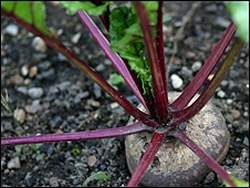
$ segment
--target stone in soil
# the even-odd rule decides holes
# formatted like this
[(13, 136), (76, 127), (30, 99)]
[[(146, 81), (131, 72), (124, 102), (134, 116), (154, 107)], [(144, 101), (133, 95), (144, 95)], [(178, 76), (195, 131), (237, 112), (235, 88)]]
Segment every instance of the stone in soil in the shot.
[(51, 187), (58, 187), (59, 185), (59, 183), (58, 178), (54, 177), (52, 177), (49, 179), (49, 183)]
[(46, 52), (47, 48), (47, 47), (43, 39), (39, 37), (35, 37), (32, 42), (32, 45), (35, 50), (41, 52)]
[(241, 115), (240, 111), (236, 109), (232, 109), (231, 112), (231, 114), (234, 120), (236, 120), (240, 118), (241, 116)]
[(18, 34), (18, 29), (17, 25), (13, 24), (8, 25), (5, 29), (5, 32), (10, 35), (15, 36)]
[(24, 110), (22, 109), (15, 109), (14, 113), (14, 117), (18, 122), (22, 124), (23, 123), (24, 123), (26, 116), (26, 114)]
[(96, 164), (97, 160), (95, 155), (90, 156), (88, 157), (88, 161), (87, 162), (90, 167), (92, 167)]
[(184, 66), (183, 68), (182, 66), (181, 73), (182, 77), (186, 80), (190, 80), (192, 77), (192, 71), (188, 69), (188, 68)]
[(36, 66), (32, 66), (30, 69), (29, 73), (29, 77), (32, 78), (33, 78), (37, 75), (38, 71), (38, 68)]
[(174, 89), (180, 89), (183, 85), (183, 80), (176, 74), (172, 74), (170, 78), (171, 82), (172, 85)]
[(10, 169), (19, 169), (21, 166), (19, 157), (16, 157), (12, 159), (7, 163), (7, 167)]
[(219, 90), (217, 93), (217, 96), (220, 98), (225, 98), (226, 94), (223, 90)]
[(96, 98), (100, 98), (101, 96), (101, 90), (100, 86), (95, 83), (94, 86), (94, 94)]
[(71, 40), (72, 43), (77, 44), (81, 36), (81, 33), (78, 33), (74, 35)]
[(21, 74), (24, 78), (25, 77), (29, 74), (29, 70), (27, 65), (25, 65), (21, 67)]
[(37, 87), (33, 87), (34, 88), (30, 88), (28, 91), (28, 94), (31, 98), (35, 99), (40, 98), (43, 94), (44, 93), (43, 88)]
[(201, 68), (202, 64), (200, 61), (197, 61), (193, 63), (192, 68), (193, 72), (196, 72)]
[(26, 113), (27, 112), (33, 114), (34, 114), (42, 109), (42, 105), (41, 107), (40, 102), (39, 100), (34, 100), (32, 103), (32, 105), (29, 105), (25, 106)]

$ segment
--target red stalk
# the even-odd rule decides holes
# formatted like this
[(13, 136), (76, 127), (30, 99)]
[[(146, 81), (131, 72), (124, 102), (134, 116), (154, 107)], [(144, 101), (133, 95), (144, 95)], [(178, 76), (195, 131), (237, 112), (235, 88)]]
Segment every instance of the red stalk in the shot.
[(129, 114), (133, 116), (140, 121), (149, 126), (154, 127), (158, 126), (157, 122), (151, 119), (149, 115), (142, 112), (136, 108), (123, 96), (116, 90), (100, 75), (92, 68), (86, 63), (78, 58), (77, 57), (74, 53), (65, 47), (58, 39), (53, 36), (48, 36), (39, 31), (39, 30), (32, 25), (25, 22), (21, 19), (15, 16), (13, 13), (4, 11), (1, 7), (1, 14), (10, 17), (16, 21), (19, 24), (25, 28), (29, 31), (35, 34), (40, 37), (45, 41), (47, 45), (61, 53), (66, 57), (83, 72), (90, 78), (99, 85), (105, 91), (113, 97), (115, 101), (117, 101)]
[(152, 162), (153, 162), (155, 155), (159, 149), (161, 144), (161, 142), (164, 138), (165, 136), (164, 134), (154, 133), (148, 148), (147, 149), (144, 154), (138, 165), (133, 173), (133, 174), (128, 184), (128, 187), (134, 187), (138, 186), (139, 183), (143, 177), (144, 174)]
[(146, 107), (146, 104), (138, 88), (129, 71), (126, 65), (117, 53), (113, 52), (108, 41), (102, 33), (88, 14), (85, 12), (78, 11), (78, 15), (82, 24), (84, 24), (91, 34), (94, 39), (104, 52), (108, 58), (109, 58), (113, 65), (116, 69), (121, 75), (137, 97), (144, 106)]
[(32, 144), (49, 142), (53, 142), (74, 141), (81, 141), (88, 140), (105, 138), (122, 136), (151, 130), (151, 128), (147, 126), (146, 126), (140, 122), (136, 122), (136, 123), (126, 126), (114, 128), (102, 129), (96, 130), (84, 131), (73, 133), (54, 134), (50, 134), (34, 136), (27, 136), (1, 139), (1, 146), (4, 145), (11, 145), (28, 144)]
[[(163, 73), (161, 73), (163, 77), (165, 92), (166, 90), (166, 95), (168, 95), (168, 91), (167, 82), (166, 73), (167, 71), (165, 65), (164, 45), (163, 34), (163, 1), (159, 1), (159, 7), (157, 11), (157, 31), (156, 44), (159, 61), (159, 65), (162, 72)], [(168, 96), (166, 96), (166, 99), (168, 103)]]
[(220, 164), (209, 155), (195, 143), (184, 133), (179, 131), (174, 134), (174, 136), (178, 139), (190, 149), (201, 159), (206, 163), (208, 167), (214, 171), (224, 180), (231, 186), (234, 187), (236, 187), (235, 183), (233, 181), (230, 176), (220, 165)]
[(206, 61), (199, 71), (195, 76), (193, 79), (184, 90), (182, 94), (169, 106), (175, 110), (180, 110), (187, 106), (191, 100), (206, 80), (209, 74), (210, 74), (221, 58), (225, 50), (228, 46), (232, 40), (236, 30), (236, 27), (234, 23), (231, 23), (225, 31), (219, 42), (218, 42), (214, 48)]
[(159, 61), (154, 41), (152, 37), (151, 31), (150, 24), (147, 12), (145, 8), (141, 2), (137, 1), (134, 2), (134, 3), (136, 11), (137, 11), (142, 29), (144, 37), (144, 40), (147, 48), (151, 70), (152, 76), (153, 85), (155, 101), (155, 105), (154, 106), (156, 110), (157, 108), (157, 114), (158, 114), (161, 121), (162, 121), (166, 120), (168, 113), (168, 106), (166, 86), (166, 80), (164, 80), (164, 76), (162, 75), (163, 71), (165, 75), (165, 71), (161, 70), (161, 68), (165, 68), (161, 65), (165, 63)]
[(199, 112), (212, 96), (213, 96), (214, 92), (224, 78), (227, 72), (230, 68), (233, 63), (234, 63), (234, 58), (240, 53), (242, 46), (243, 48), (243, 43), (240, 39), (236, 39), (234, 42), (232, 47), (227, 53), (223, 63), (219, 68), (205, 90), (203, 92), (194, 103), (190, 106), (182, 110), (174, 112), (172, 114), (174, 118), (173, 124), (178, 124), (189, 119)]

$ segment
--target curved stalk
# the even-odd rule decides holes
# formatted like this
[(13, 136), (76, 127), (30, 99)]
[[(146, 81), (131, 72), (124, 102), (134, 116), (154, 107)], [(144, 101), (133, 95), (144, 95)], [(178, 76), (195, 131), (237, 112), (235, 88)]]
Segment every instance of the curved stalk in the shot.
[(150, 127), (146, 126), (140, 122), (136, 122), (136, 123), (126, 126), (114, 128), (100, 129), (96, 130), (84, 131), (73, 133), (51, 134), (42, 135), (34, 136), (27, 136), (11, 138), (7, 138), (1, 139), (1, 146), (4, 145), (12, 145), (29, 144), (33, 144), (50, 142), (81, 141), (88, 140), (105, 138), (122, 136), (141, 132), (146, 131), (150, 131), (151, 129)]
[(237, 187), (236, 186), (229, 174), (222, 168), (216, 160), (215, 160), (202, 149), (195, 143), (184, 133), (179, 131), (180, 132), (176, 132), (173, 136), (177, 138), (178, 139), (190, 149), (201, 159), (207, 164), (207, 166), (217, 173), (221, 178), (227, 182), (230, 186), (235, 187)]
[(157, 122), (151, 119), (149, 115), (142, 112), (136, 108), (122, 95), (116, 90), (99, 74), (85, 62), (79, 59), (74, 53), (64, 46), (62, 42), (59, 41), (56, 37), (52, 36), (48, 36), (41, 32), (36, 28), (32, 25), (25, 22), (21, 19), (17, 17), (12, 13), (4, 11), (1, 7), (1, 14), (2, 14), (9, 17), (13, 19), (19, 24), (31, 32), (42, 38), (50, 47), (63, 54), (71, 62), (75, 65), (90, 78), (99, 85), (105, 91), (113, 97), (113, 99), (117, 101), (129, 114), (133, 116), (137, 119), (141, 121), (145, 124), (149, 126), (154, 127), (158, 126)]
[(231, 23), (225, 31), (219, 42), (218, 42), (214, 48), (206, 61), (199, 71), (192, 80), (187, 86), (181, 94), (174, 102), (170, 104), (170, 108), (174, 110), (179, 110), (185, 108), (191, 100), (204, 83), (209, 75), (217, 64), (221, 58), (224, 52), (232, 40), (236, 30), (236, 27), (234, 23)]
[(137, 97), (140, 101), (146, 108), (146, 104), (138, 88), (129, 71), (126, 65), (117, 53), (113, 52), (110, 47), (110, 45), (108, 41), (99, 29), (94, 22), (86, 12), (78, 11), (78, 15), (82, 24), (84, 24), (91, 34), (92, 36), (104, 52), (108, 58), (109, 58), (113, 65), (116, 69), (121, 75)]
[[(151, 32), (150, 24), (147, 12), (143, 4), (139, 1), (135, 1), (134, 3), (136, 11), (138, 15), (143, 33), (144, 39), (148, 53), (151, 70), (153, 86), (154, 91), (155, 103), (155, 108), (157, 109), (157, 113), (159, 116), (160, 121), (162, 121), (166, 120), (168, 113), (168, 105), (166, 85), (166, 80), (164, 80), (164, 76), (162, 75), (163, 71), (165, 75), (165, 68), (166, 67), (161, 65), (165, 62), (160, 62), (158, 56), (156, 48)], [(160, 70), (163, 68), (164, 70)]]
[(161, 143), (165, 136), (164, 134), (156, 133), (154, 133), (149, 145), (143, 156), (138, 165), (133, 173), (131, 178), (129, 182), (127, 187), (137, 187), (144, 175), (149, 166), (151, 165), (154, 159), (155, 155), (159, 149), (161, 145)]
[(172, 120), (171, 124), (178, 124), (191, 118), (203, 108), (203, 107), (213, 95), (216, 89), (224, 78), (226, 74), (235, 60), (234, 58), (239, 55), (239, 54), (244, 43), (239, 39), (237, 38), (234, 42), (234, 43), (231, 49), (227, 53), (223, 63), (219, 69), (215, 74), (213, 78), (208, 85), (201, 95), (198, 98), (192, 105), (182, 110), (171, 113), (173, 117), (173, 122)]

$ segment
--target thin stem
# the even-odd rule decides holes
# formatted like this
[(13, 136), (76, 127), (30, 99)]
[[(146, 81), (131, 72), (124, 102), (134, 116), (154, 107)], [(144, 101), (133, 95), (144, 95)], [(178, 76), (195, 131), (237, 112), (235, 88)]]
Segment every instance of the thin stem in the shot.
[(128, 184), (128, 187), (137, 187), (140, 182), (149, 166), (151, 165), (153, 161), (155, 156), (161, 145), (161, 143), (165, 136), (163, 135), (165, 134), (154, 133), (150, 143), (148, 147), (138, 165), (133, 173), (133, 174)]
[(239, 55), (244, 43), (239, 39), (236, 39), (233, 44), (232, 48), (227, 53), (223, 63), (219, 68), (215, 74), (213, 78), (208, 85), (201, 95), (198, 98), (192, 105), (188, 107), (183, 110), (178, 111), (171, 114), (172, 115), (174, 119), (173, 124), (178, 124), (191, 118), (200, 111), (203, 107), (213, 95), (216, 89), (224, 78), (231, 66), (235, 61), (235, 57)]
[(78, 15), (82, 24), (86, 26), (86, 27), (89, 31), (94, 39), (104, 52), (108, 58), (109, 58), (113, 65), (116, 69), (121, 75), (137, 97), (140, 101), (146, 107), (145, 101), (144, 100), (138, 88), (129, 71), (126, 65), (121, 58), (117, 53), (113, 52), (108, 41), (102, 33), (94, 22), (86, 12), (78, 11)]
[(184, 133), (179, 131), (174, 134), (174, 138), (175, 137), (178, 139), (190, 149), (201, 159), (206, 163), (208, 167), (214, 171), (224, 180), (231, 186), (233, 187), (237, 187), (236, 186), (229, 174), (222, 168), (216, 160), (215, 160), (202, 149), (195, 143)]
[(170, 108), (172, 108), (175, 110), (179, 110), (184, 108), (191, 100), (204, 83), (209, 75), (217, 64), (221, 58), (224, 52), (232, 40), (236, 30), (236, 28), (235, 24), (231, 23), (225, 31), (219, 42), (218, 42), (214, 48), (206, 61), (199, 71), (195, 76), (193, 79), (184, 90), (180, 96), (171, 104), (170, 103)]
[(27, 23), (21, 19), (17, 17), (12, 13), (4, 11), (1, 7), (1, 14), (10, 17), (16, 21), (19, 24), (31, 32), (42, 38), (50, 47), (63, 54), (69, 61), (75, 65), (91, 79), (99, 85), (105, 91), (112, 96), (114, 100), (118, 102), (129, 114), (133, 116), (140, 121), (149, 126), (154, 127), (158, 126), (157, 122), (151, 119), (149, 115), (142, 112), (136, 108), (123, 96), (116, 90), (99, 74), (85, 62), (81, 60), (71, 51), (63, 45), (63, 43), (53, 36), (48, 36), (43, 33), (33, 26)]
[(159, 1), (159, 6), (157, 12), (157, 31), (156, 44), (159, 61), (159, 65), (162, 72), (161, 75), (162, 73), (164, 83), (164, 87), (166, 92), (166, 99), (168, 103), (168, 90), (166, 74), (167, 70), (166, 71), (167, 67), (165, 65), (164, 47), (163, 30), (163, 1)]
[(56, 142), (75, 141), (79, 141), (97, 139), (105, 138), (122, 136), (151, 130), (151, 128), (147, 126), (146, 126), (140, 122), (136, 122), (136, 123), (126, 126), (114, 128), (100, 129), (96, 130), (84, 131), (73, 133), (53, 134), (42, 135), (34, 136), (28, 136), (12, 138), (7, 138), (1, 139), (1, 146), (4, 145), (10, 145), (29, 144), (33, 144), (49, 142)]
[(137, 14), (138, 14), (143, 33), (145, 42), (149, 57), (149, 59), (151, 70), (153, 85), (155, 101), (155, 106), (154, 106), (157, 110), (158, 116), (159, 114), (160, 121), (162, 121), (166, 120), (168, 113), (168, 103), (166, 89), (166, 80), (164, 80), (164, 76), (162, 75), (163, 71), (165, 75), (165, 71), (164, 71), (160, 69), (164, 67), (160, 64), (165, 63), (159, 61), (158, 56), (153, 38), (152, 37), (151, 31), (150, 24), (147, 12), (143, 4), (139, 1), (135, 1), (134, 3)]

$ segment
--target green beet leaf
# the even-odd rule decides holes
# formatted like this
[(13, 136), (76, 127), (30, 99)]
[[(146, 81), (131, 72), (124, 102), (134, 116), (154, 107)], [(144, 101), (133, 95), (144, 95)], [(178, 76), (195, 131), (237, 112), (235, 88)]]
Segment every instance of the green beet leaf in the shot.
[(66, 10), (67, 8), (68, 14), (73, 15), (78, 11), (85, 11), (89, 14), (95, 16), (97, 16), (103, 14), (105, 10), (106, 11), (109, 4), (109, 2), (105, 2), (104, 4), (98, 6), (89, 1), (62, 1), (60, 2), (64, 7)]
[(27, 23), (31, 25), (43, 33), (47, 35), (49, 35), (51, 34), (48, 27), (47, 28), (46, 19), (46, 12), (44, 2), (40, 1), (2, 1), (1, 4), (1, 8), (5, 10), (6, 12), (10, 12), (14, 14), (14, 15), (22, 20)]
[(249, 42), (249, 2), (247, 1), (233, 1), (228, 3), (227, 4), (227, 9), (228, 9), (230, 13), (232, 18), (237, 26), (237, 31), (240, 38), (246, 42)]
[[(113, 50), (119, 54), (122, 58), (127, 60), (129, 65), (132, 70), (136, 72), (137, 76), (142, 84), (143, 94), (149, 94), (152, 90), (152, 77), (151, 77), (149, 64), (147, 59), (145, 56), (145, 47), (144, 42), (143, 35), (134, 7), (122, 6), (114, 8), (111, 12), (110, 17), (110, 24), (111, 22), (110, 28), (109, 35), (111, 42), (111, 46)], [(148, 12), (149, 17), (152, 28), (152, 34), (156, 33), (157, 13), (158, 6), (158, 2), (143, 2), (144, 5)]]

